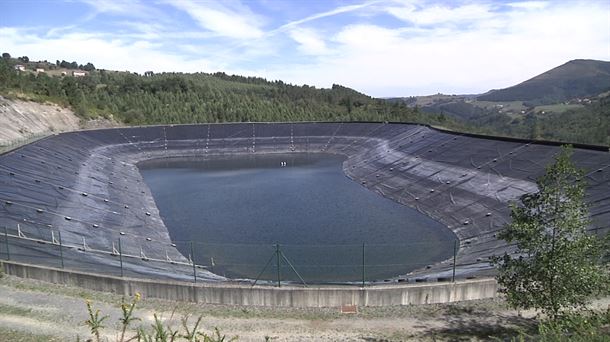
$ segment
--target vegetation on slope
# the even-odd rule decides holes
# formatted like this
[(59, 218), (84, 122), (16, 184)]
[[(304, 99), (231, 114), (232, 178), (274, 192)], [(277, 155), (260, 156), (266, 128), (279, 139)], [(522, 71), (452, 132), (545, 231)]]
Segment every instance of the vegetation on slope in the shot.
[(50, 77), (44, 73), (16, 72), (12, 66), (16, 61), (4, 58), (0, 63), (0, 94), (24, 94), (35, 100), (46, 100), (72, 106), (77, 114), (85, 118), (110, 115), (128, 124), (165, 124), (249, 121), (390, 121), (413, 122), (442, 125), (446, 127), (461, 128), (457, 122), (438, 115), (421, 113), (401, 103), (390, 103), (381, 99), (375, 99), (345, 87), (333, 85), (332, 89), (319, 89), (305, 85), (297, 86), (278, 81), (268, 81), (262, 78), (231, 76), (221, 73), (210, 74), (202, 73), (189, 74), (175, 73), (166, 73), (149, 76), (141, 76), (134, 73), (92, 70), (87, 77), (56, 76)]
[(594, 96), (604, 92), (610, 90), (610, 62), (591, 60), (573, 60), (517, 85), (504, 89), (491, 91), (478, 97), (479, 100), (488, 101), (524, 101), (532, 103), (535, 105), (556, 103), (579, 97)]
[(393, 102), (403, 102), (413, 107), (418, 106), (420, 111), (428, 113), (438, 113), (468, 125), (468, 129), (474, 132), (493, 135), (501, 135), (517, 137), (599, 145), (610, 146), (610, 91), (587, 99), (576, 99), (552, 105), (538, 106), (529, 106), (522, 101), (495, 102), (487, 101), (480, 101), (469, 95), (445, 95), (439, 94), (431, 96), (389, 99)]
[(604, 96), (595, 99), (592, 103), (560, 112), (530, 111), (524, 114), (515, 114), (494, 110), (486, 110), (472, 106), (474, 114), (466, 120), (472, 130), (486, 134), (497, 135), (497, 134), (539, 140), (547, 140), (610, 146), (610, 96)]

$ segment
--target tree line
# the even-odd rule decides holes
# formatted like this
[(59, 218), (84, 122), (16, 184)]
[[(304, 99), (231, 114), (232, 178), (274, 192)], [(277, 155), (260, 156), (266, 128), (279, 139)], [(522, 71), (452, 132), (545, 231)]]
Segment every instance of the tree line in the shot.
[(63, 60), (61, 61), (57, 60), (54, 64), (47, 61), (30, 61), (29, 56), (23, 56), (13, 59), (9, 52), (2, 53), (2, 58), (8, 65), (23, 64), (32, 68), (42, 68), (53, 69), (62, 68), (75, 70), (79, 70), (92, 71), (96, 69), (94, 65), (89, 62), (85, 64), (78, 64), (76, 61), (70, 62)]
[(321, 89), (306, 85), (298, 86), (278, 81), (269, 81), (263, 78), (228, 75), (224, 73), (163, 73), (145, 76), (132, 73), (101, 70), (92, 70), (87, 77), (51, 76), (43, 74), (19, 73), (14, 71), (8, 60), (4, 59), (0, 61), (0, 92), (7, 94), (24, 94), (35, 100), (55, 102), (71, 106), (81, 118), (112, 117), (128, 124), (166, 124), (249, 121), (253, 122), (270, 121), (394, 121), (433, 124), (458, 129), (463, 127), (459, 122), (439, 115), (422, 113), (401, 103), (391, 103), (382, 99), (376, 99), (339, 85), (333, 85), (331, 89)]
[(567, 110), (560, 113), (549, 112), (545, 113), (530, 112), (524, 115), (511, 115), (491, 110), (485, 110), (471, 106), (475, 109), (474, 114), (465, 119), (473, 130), (486, 134), (499, 134), (537, 140), (547, 140), (598, 145), (610, 146), (610, 96), (605, 96), (597, 99), (592, 103), (581, 108)]

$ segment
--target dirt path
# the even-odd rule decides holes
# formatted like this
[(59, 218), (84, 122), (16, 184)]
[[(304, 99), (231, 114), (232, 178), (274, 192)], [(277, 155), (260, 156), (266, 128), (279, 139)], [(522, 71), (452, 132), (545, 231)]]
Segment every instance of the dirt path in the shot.
[[(299, 341), (394, 341), (417, 340), (485, 340), (492, 334), (514, 333), (518, 329), (528, 329), (532, 322), (530, 313), (524, 318), (507, 309), (501, 301), (490, 300), (444, 305), (386, 307), (382, 308), (360, 308), (357, 314), (341, 314), (336, 308), (302, 309), (225, 306), (170, 302), (144, 298), (138, 305), (136, 316), (142, 320), (134, 325), (149, 328), (154, 321), (154, 312), (167, 323), (179, 328), (182, 318), (188, 315), (192, 324), (200, 314), (204, 317), (202, 321), (203, 331), (210, 333), (215, 327), (228, 336), (238, 336), (240, 341)], [(120, 296), (5, 276), (0, 281), (0, 332), (12, 330), (19, 334), (21, 341), (43, 341), (55, 338), (60, 341), (75, 341), (78, 335), (83, 341), (90, 337), (87, 327), (82, 323), (88, 318), (84, 299), (90, 299), (94, 307), (101, 310), (102, 315), (109, 315), (104, 332), (108, 342), (116, 339), (121, 300)]]

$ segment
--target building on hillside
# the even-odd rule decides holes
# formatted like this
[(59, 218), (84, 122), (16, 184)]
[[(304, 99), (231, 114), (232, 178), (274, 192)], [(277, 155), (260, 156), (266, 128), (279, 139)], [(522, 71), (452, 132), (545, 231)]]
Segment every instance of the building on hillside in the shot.
[(14, 69), (20, 71), (25, 71), (25, 66), (20, 64), (18, 64), (14, 66)]
[(45, 71), (45, 69), (41, 68), (36, 68), (35, 71), (37, 73), (44, 73)]
[(73, 71), (72, 74), (72, 76), (77, 77), (82, 77), (87, 75), (88, 74), (84, 71)]

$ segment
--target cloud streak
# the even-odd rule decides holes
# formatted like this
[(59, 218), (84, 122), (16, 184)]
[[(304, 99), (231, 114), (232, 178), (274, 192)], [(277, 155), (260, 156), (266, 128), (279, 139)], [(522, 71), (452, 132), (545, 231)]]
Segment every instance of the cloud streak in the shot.
[(313, 21), (324, 18), (352, 12), (359, 11), (377, 4), (381, 3), (381, 1), (371, 1), (360, 4), (344, 6), (341, 6), (331, 10), (311, 15), (301, 19), (292, 21), (279, 27), (276, 31), (282, 31), (300, 25)]

